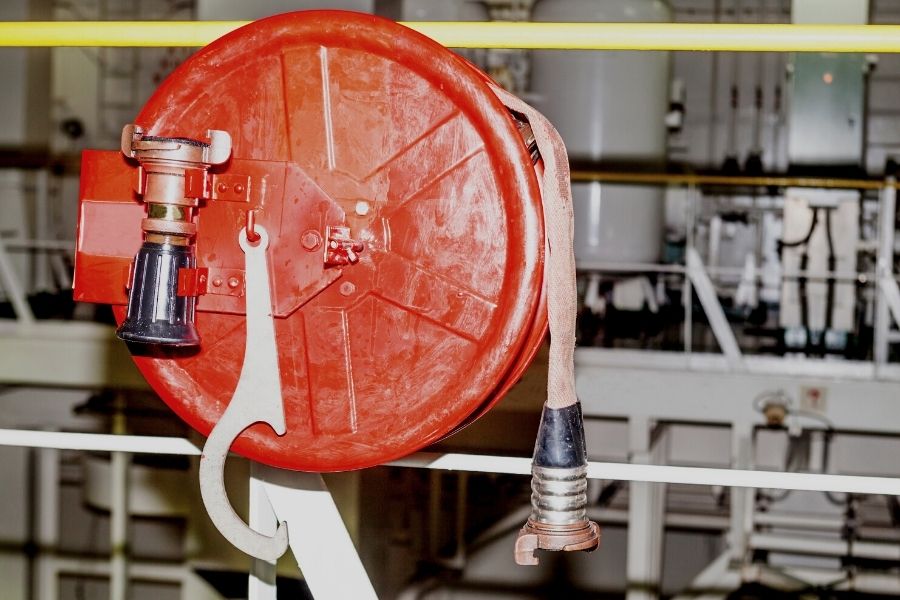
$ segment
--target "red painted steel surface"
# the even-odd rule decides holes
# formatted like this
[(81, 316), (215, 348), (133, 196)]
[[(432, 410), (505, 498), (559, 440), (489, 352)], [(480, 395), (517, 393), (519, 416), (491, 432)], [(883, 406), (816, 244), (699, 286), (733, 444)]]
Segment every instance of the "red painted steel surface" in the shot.
[[(134, 121), (154, 135), (202, 138), (208, 128), (228, 131), (234, 139), (233, 157), (212, 179), (213, 198), (198, 209), (197, 266), (209, 269), (208, 293), (199, 297), (197, 323), (203, 341), (198, 351), (132, 349), (138, 367), (166, 403), (198, 431), (207, 435), (226, 406), (237, 383), (244, 347), (242, 256), (236, 238), (250, 208), (271, 234), (270, 264), (287, 432), (282, 438), (261, 424), (248, 428), (235, 445), (236, 452), (268, 464), (297, 470), (328, 471), (367, 467), (402, 456), (443, 437), (488, 409), (521, 375), (542, 340), (547, 321), (542, 292), (544, 238), (539, 186), (528, 153), (508, 112), (487, 87), (483, 74), (448, 50), (407, 28), (378, 17), (335, 11), (310, 11), (281, 15), (247, 25), (199, 51), (162, 84)], [(88, 152), (84, 155), (75, 286), (76, 300), (113, 303), (118, 320), (123, 318), (129, 264), (141, 241), (142, 206), (130, 190), (136, 167), (113, 152)], [(358, 264), (327, 267), (314, 233), (324, 239), (328, 227), (345, 225), (364, 246)], [(367, 201), (369, 210), (356, 210), (358, 201)]]

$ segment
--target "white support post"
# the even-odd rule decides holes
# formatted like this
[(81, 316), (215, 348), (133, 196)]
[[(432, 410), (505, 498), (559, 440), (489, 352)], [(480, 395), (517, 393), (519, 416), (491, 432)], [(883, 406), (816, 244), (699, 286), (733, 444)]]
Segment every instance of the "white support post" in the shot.
[(711, 326), (715, 337), (731, 369), (736, 371), (743, 368), (742, 355), (733, 331), (730, 326), (717, 296), (714, 286), (705, 269), (698, 252), (693, 248), (688, 248), (686, 253), (687, 273), (696, 290), (698, 297)]
[(26, 294), (17, 275), (12, 261), (6, 249), (6, 245), (0, 235), (0, 285), (10, 301), (19, 323), (26, 325), (34, 323), (35, 319), (27, 300)]
[[(752, 518), (755, 494), (755, 488), (730, 488), (730, 527), (728, 543), (731, 559), (737, 561), (742, 560), (746, 550), (747, 543), (752, 525)], [(731, 465), (733, 469), (750, 469), (753, 461), (752, 455), (753, 441), (753, 426), (749, 423), (733, 423), (732, 428), (732, 456)]]
[(884, 303), (888, 306), (890, 314), (895, 324), (900, 326), (900, 287), (892, 274), (880, 276), (878, 280), (880, 290)]
[[(657, 600), (660, 594), (665, 523), (665, 503), (666, 485), (659, 483), (631, 482), (629, 492), (627, 558), (626, 568), (627, 576), (627, 600)], [(647, 464), (664, 461), (665, 442), (659, 439), (654, 446), (651, 434), (651, 423), (645, 419), (632, 419), (629, 423), (629, 438), (632, 463)]]
[(35, 564), (33, 587), (35, 600), (59, 600), (59, 586), (58, 575), (54, 567), (54, 555), (58, 546), (59, 532), (59, 482), (60, 476), (59, 449), (38, 449), (35, 464), (35, 500), (36, 542), (39, 549)]
[[(250, 465), (249, 498), (249, 526), (264, 535), (274, 536), (278, 522), (269, 499), (266, 494), (265, 485), (261, 477), (262, 468), (260, 464), (251, 461)], [(276, 562), (259, 559), (253, 559), (248, 584), (248, 600), (276, 600), (277, 596), (276, 577)]]
[[(48, 187), (48, 172), (45, 168), (35, 172), (33, 178), (34, 208), (34, 237), (38, 240), (51, 240), (49, 192)], [(34, 290), (38, 292), (54, 291), (51, 275), (49, 253), (40, 249), (35, 249), (32, 255), (34, 268)]]
[[(896, 196), (895, 179), (891, 177), (886, 180), (886, 184), (880, 195), (879, 218), (879, 232), (876, 265), (876, 280), (880, 284), (884, 278), (893, 276), (893, 261), (894, 229), (896, 206)], [(888, 336), (890, 325), (889, 305), (885, 296), (883, 286), (879, 285), (875, 295), (874, 340), (874, 360), (877, 372), (881, 367), (887, 363), (888, 353)]]
[[(130, 473), (131, 455), (126, 452), (112, 452), (111, 457), (111, 494), (110, 539), (111, 554), (110, 569), (110, 600), (129, 600), (129, 537), (128, 532), (130, 517), (129, 511)], [(126, 435), (126, 426), (123, 397), (116, 398), (112, 429), (114, 435)]]
[(123, 452), (114, 452), (111, 457), (112, 494), (110, 531), (111, 555), (110, 586), (110, 600), (127, 600), (129, 584), (128, 563), (128, 533), (129, 513), (128, 508), (130, 455)]
[[(684, 340), (684, 350), (686, 355), (691, 356), (693, 345), (693, 295), (691, 279), (686, 268), (685, 273), (683, 292), (683, 304), (685, 312), (683, 336)], [(695, 199), (698, 194), (696, 189), (692, 184), (688, 189), (687, 194), (686, 213), (686, 231), (685, 250), (686, 254), (694, 249), (695, 210), (696, 212)]]
[(443, 473), (438, 470), (433, 470), (429, 475), (429, 499), (428, 522), (428, 544), (430, 559), (437, 561), (440, 557), (442, 516), (441, 512), (443, 484)]
[(257, 474), (278, 520), (287, 522), (290, 546), (312, 594), (316, 600), (336, 599), (377, 600), (376, 594), (333, 499), (320, 475), (287, 471), (260, 466)]
[(58, 252), (51, 252), (49, 255), (49, 260), (53, 275), (56, 289), (69, 289), (73, 287), (72, 275), (68, 266), (66, 265), (62, 255)]

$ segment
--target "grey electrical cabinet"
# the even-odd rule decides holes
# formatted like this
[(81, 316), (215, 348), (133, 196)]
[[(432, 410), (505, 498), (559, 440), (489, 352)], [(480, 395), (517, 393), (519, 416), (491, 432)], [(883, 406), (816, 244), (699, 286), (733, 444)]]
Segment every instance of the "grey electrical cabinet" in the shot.
[(865, 114), (866, 56), (857, 54), (811, 54), (801, 53), (794, 56), (791, 91), (788, 151), (790, 166), (797, 167), (838, 165), (845, 166), (861, 166), (863, 161)]

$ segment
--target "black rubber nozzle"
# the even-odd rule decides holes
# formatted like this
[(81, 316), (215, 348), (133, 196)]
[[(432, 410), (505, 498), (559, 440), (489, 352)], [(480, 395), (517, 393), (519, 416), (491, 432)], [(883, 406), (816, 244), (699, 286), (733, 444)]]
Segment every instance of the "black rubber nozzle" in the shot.
[(127, 317), (117, 331), (117, 336), (124, 341), (151, 344), (178, 346), (195, 346), (200, 344), (200, 338), (194, 323), (196, 296), (178, 296), (178, 276), (180, 268), (195, 268), (196, 262), (193, 246), (154, 243), (145, 241), (136, 255), (129, 297)]
[(582, 466), (587, 463), (583, 418), (580, 403), (576, 403), (567, 407), (556, 409), (544, 406), (535, 446), (533, 464), (538, 467), (559, 468), (574, 468)]

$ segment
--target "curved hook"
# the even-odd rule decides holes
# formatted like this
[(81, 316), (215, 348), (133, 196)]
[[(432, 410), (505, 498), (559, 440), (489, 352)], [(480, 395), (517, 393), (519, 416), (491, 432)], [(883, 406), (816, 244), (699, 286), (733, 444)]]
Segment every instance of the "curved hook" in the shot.
[(226, 411), (211, 433), (204, 447), (200, 464), (201, 495), (208, 513), (215, 526), (232, 545), (249, 555), (267, 561), (274, 561), (286, 552), (288, 544), (288, 530), (286, 522), (280, 522), (274, 536), (270, 537), (251, 529), (237, 514), (229, 501), (225, 487), (224, 476), (225, 461), (233, 442), (249, 425), (236, 418), (229, 419)]
[(256, 423), (266, 423), (279, 435), (284, 435), (286, 428), (272, 310), (266, 250), (270, 239), (264, 227), (256, 225), (255, 230), (259, 242), (248, 240), (247, 230), (242, 227), (237, 240), (245, 254), (246, 325), (247, 329), (244, 359), (238, 383), (228, 406), (208, 437), (201, 456), (200, 473), (201, 496), (210, 518), (226, 539), (243, 552), (263, 560), (274, 561), (286, 551), (288, 543), (287, 523), (281, 521), (274, 536), (270, 537), (254, 531), (236, 514), (227, 496), (224, 481), (225, 462), (232, 444), (244, 430)]

